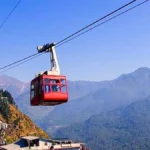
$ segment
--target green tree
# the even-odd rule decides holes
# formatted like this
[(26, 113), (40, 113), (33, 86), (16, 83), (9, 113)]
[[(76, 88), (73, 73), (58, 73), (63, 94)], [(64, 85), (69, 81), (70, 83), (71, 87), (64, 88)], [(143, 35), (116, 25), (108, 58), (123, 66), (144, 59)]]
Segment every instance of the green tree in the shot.
[(12, 96), (9, 92), (5, 90), (3, 93), (3, 96), (8, 98), (9, 105), (10, 104), (16, 105), (15, 104), (15, 103)]

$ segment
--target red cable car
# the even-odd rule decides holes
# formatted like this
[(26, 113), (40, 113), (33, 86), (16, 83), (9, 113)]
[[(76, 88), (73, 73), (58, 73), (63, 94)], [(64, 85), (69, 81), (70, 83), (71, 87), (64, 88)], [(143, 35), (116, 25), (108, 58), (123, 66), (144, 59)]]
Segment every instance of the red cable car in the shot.
[(30, 102), (31, 106), (40, 106), (38, 105), (51, 106), (58, 105), (64, 103), (66, 103), (68, 100), (68, 93), (66, 77), (61, 75), (60, 76), (60, 71), (58, 63), (57, 58), (54, 47), (54, 43), (50, 44), (49, 44), (42, 46), (44, 47), (38, 47), (38, 51), (40, 52), (47, 51), (45, 52), (50, 52), (51, 56), (51, 65), (52, 67), (50, 71), (46, 71), (39, 74), (31, 81), (30, 96)]

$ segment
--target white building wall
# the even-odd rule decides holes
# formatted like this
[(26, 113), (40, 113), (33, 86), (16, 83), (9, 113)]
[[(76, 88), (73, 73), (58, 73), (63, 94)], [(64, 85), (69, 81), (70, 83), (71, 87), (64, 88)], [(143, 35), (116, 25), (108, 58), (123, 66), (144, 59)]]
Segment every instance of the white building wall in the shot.
[[(33, 150), (39, 150), (44, 149), (42, 150), (46, 149), (49, 149), (50, 148), (52, 144), (48, 142), (44, 141), (39, 141), (39, 146), (36, 146), (36, 145), (33, 147), (30, 148)], [(47, 145), (44, 144), (47, 143)]]

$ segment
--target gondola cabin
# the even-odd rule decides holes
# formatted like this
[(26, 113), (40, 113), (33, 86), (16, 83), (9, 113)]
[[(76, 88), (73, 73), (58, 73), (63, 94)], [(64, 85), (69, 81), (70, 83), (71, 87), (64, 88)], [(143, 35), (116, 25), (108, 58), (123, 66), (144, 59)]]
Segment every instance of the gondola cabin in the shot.
[(31, 81), (30, 94), (30, 102), (31, 106), (36, 106), (40, 105), (51, 106), (58, 105), (64, 103), (66, 103), (68, 101), (68, 97), (67, 84), (66, 77), (64, 76), (42, 74), (35, 78)]

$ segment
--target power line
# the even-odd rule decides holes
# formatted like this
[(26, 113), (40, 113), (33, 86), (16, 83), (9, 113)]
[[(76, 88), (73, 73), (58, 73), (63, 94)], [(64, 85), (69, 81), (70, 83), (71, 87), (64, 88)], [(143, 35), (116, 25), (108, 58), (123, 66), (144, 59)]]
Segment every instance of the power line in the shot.
[[(98, 20), (100, 21), (116, 12), (124, 8), (125, 7), (126, 7), (132, 3), (136, 1), (137, 0), (133, 0), (135, 1), (130, 1), (132, 2), (128, 3), (125, 5), (119, 8), (105, 16), (101, 18), (94, 22), (78, 31), (72, 34), (66, 38), (62, 40), (57, 43), (56, 42), (56, 46), (60, 46), (72, 40), (85, 33), (105, 23), (117, 17), (126, 12), (128, 11), (126, 11), (107, 20), (98, 25), (96, 25), (96, 26), (89, 29), (84, 32), (83, 32), (80, 34), (72, 38), (71, 37), (79, 33), (89, 27), (95, 23), (99, 22), (98, 21)], [(40, 53), (36, 53), (34, 54), (19, 60), (10, 64), (0, 68), (0, 70), (4, 69), (18, 63), (22, 61), (24, 61), (23, 63), (27, 62), (25, 61), (24, 60), (29, 59), (28, 61), (30, 60), (36, 57), (32, 56), (35, 56), (39, 54)], [(15, 66), (8, 69), (7, 70), (14, 68)], [(132, 7), (132, 9), (138, 6), (136, 5), (137, 6)], [(147, 1), (143, 1), (146, 2), (150, 0), (145, 0)], [(19, 65), (22, 64), (21, 62)], [(130, 10), (129, 8), (128, 12)], [(137, 4), (140, 5), (142, 4)], [(18, 66), (17, 64), (16, 66)], [(72, 39), (69, 39), (70, 38)], [(65, 41), (66, 40), (68, 41)], [(31, 57), (33, 57), (33, 58), (32, 58)]]
[(0, 26), (0, 30), (1, 29), (8, 19), (15, 10), (20, 3), (22, 1), (20, 0), (18, 2), (12, 10), (5, 19)]
[(0, 68), (0, 70), (4, 69), (13, 65), (25, 60), (35, 56), (40, 53), (36, 53), (32, 55), (31, 55), (17, 61), (7, 65)]
[[(73, 36), (77, 34), (85, 29), (89, 27), (95, 23), (98, 23), (96, 22), (100, 21), (105, 18), (120, 10), (124, 8), (125, 7), (126, 7), (132, 3), (136, 1), (137, 0), (134, 0), (126, 4), (112, 12), (99, 19), (95, 21), (89, 25), (76, 32), (72, 34), (66, 38), (56, 43), (56, 45), (57, 45), (63, 42)], [(32, 57), (36, 55), (38, 55), (38, 53), (37, 53), (35, 54), (34, 54), (24, 58), (12, 63), (7, 65), (0, 68), (0, 70), (4, 69), (18, 63)]]
[(5, 72), (16, 67), (29, 61), (45, 53), (37, 53), (40, 55), (35, 55), (35, 56), (29, 59), (18, 64), (14, 66), (4, 70), (0, 72), (1, 73)]
[(89, 27), (102, 20), (108, 17), (116, 12), (117, 12), (122, 9), (135, 2), (137, 0), (134, 0), (126, 4), (112, 12), (99, 19), (88, 25), (74, 33), (67, 37), (55, 44), (57, 45), (63, 42), (73, 36), (81, 32)]
[(74, 39), (75, 39), (80, 36), (98, 27), (116, 18), (134, 9), (140, 6), (149, 1), (150, 0), (145, 0), (145, 1), (138, 4), (126, 10), (121, 13), (119, 13), (119, 14), (114, 16), (99, 24), (81, 33), (66, 41), (65, 41), (62, 43), (56, 46), (57, 47), (58, 47), (65, 44), (65, 43), (69, 43), (68, 42), (73, 40)]

